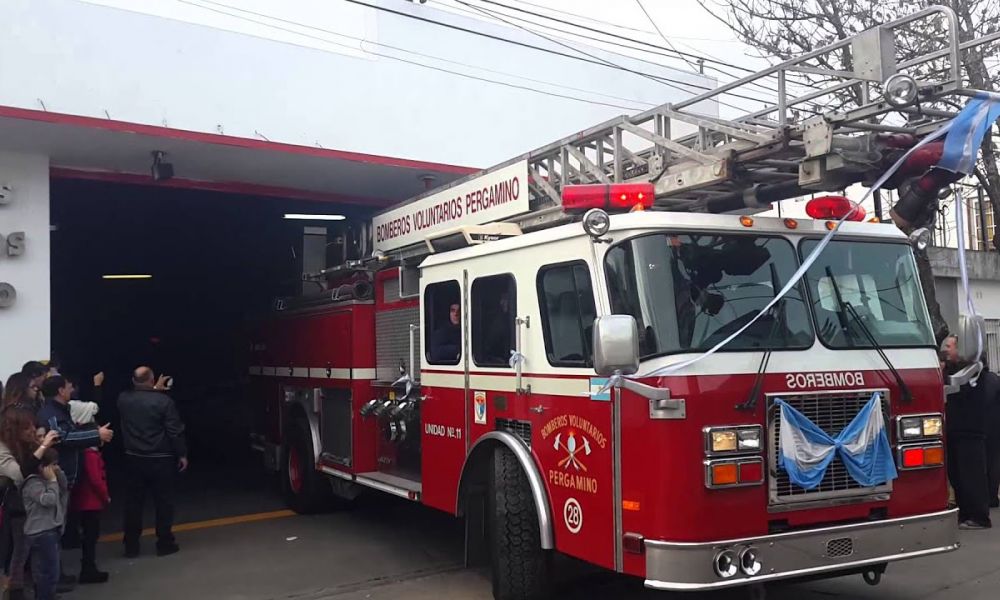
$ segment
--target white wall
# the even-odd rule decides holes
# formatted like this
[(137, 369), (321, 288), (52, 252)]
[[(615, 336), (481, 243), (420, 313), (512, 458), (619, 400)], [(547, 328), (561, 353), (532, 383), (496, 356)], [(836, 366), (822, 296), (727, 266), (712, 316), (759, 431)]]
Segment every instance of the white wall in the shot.
[(50, 351), (50, 288), (49, 165), (47, 157), (0, 153), (0, 184), (10, 186), (13, 190), (8, 204), (0, 206), (0, 234), (7, 236), (12, 232), (21, 231), (25, 232), (25, 246), (22, 256), (7, 257), (6, 248), (0, 248), (0, 281), (14, 285), (18, 297), (12, 307), (0, 310), (0, 377), (6, 378), (10, 373), (20, 370), (23, 362), (48, 358)]
[[(465, 166), (487, 167), (618, 115), (689, 97), (700, 89), (657, 82), (625, 71), (573, 60), (338, 1), (242, 2), (259, 13), (283, 18), (282, 22), (224, 8), (230, 15), (173, 1), (164, 13), (164, 0), (113, 3), (136, 10), (123, 10), (75, 0), (4, 0), (0, 5), (4, 34), (0, 38), (0, 73), (4, 74), (0, 105), (206, 132)], [(576, 52), (521, 31), (400, 0), (372, 0), (379, 5), (569, 54)], [(597, 50), (591, 52), (623, 66), (706, 87), (715, 85), (712, 79)], [(504, 85), (452, 75), (442, 69), (499, 81)], [(562, 98), (509, 86), (536, 88)], [(136, 11), (176, 15), (169, 19)], [(718, 113), (712, 103), (703, 112)]]

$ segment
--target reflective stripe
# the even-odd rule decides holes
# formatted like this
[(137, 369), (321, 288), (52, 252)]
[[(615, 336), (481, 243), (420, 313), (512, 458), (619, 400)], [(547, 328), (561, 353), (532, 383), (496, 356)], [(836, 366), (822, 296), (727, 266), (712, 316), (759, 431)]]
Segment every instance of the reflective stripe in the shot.
[(376, 368), (357, 368), (353, 369), (343, 368), (311, 367), (287, 367), (251, 366), (247, 369), (251, 375), (274, 377), (287, 377), (317, 379), (358, 380), (372, 380), (376, 378)]

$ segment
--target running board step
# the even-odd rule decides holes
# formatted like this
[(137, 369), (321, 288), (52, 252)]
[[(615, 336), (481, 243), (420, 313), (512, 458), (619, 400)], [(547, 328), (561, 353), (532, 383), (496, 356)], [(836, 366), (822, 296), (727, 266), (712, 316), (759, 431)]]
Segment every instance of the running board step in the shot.
[(357, 483), (357, 484), (413, 501), (420, 501), (422, 486), (420, 481), (377, 471), (361, 473), (355, 475), (323, 465), (319, 468), (324, 473)]

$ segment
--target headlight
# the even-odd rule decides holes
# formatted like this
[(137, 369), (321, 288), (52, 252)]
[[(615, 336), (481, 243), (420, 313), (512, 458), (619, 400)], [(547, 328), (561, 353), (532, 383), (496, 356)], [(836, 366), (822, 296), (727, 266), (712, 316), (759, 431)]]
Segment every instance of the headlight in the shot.
[(738, 449), (741, 450), (752, 451), (759, 450), (761, 446), (761, 431), (758, 427), (751, 429), (745, 429), (737, 431), (738, 443)]
[(706, 438), (705, 449), (708, 454), (755, 452), (760, 452), (762, 445), (762, 428), (755, 425), (749, 426), (738, 426), (706, 428)]
[(736, 431), (731, 430), (711, 431), (711, 452), (731, 452), (736, 450), (738, 446)]
[(926, 415), (920, 416), (904, 417), (900, 418), (898, 435), (901, 440), (917, 439), (933, 437), (940, 437), (943, 432), (943, 419), (941, 415)]
[(939, 416), (932, 417), (923, 417), (922, 421), (923, 435), (926, 437), (938, 437), (942, 435), (943, 429), (943, 419)]

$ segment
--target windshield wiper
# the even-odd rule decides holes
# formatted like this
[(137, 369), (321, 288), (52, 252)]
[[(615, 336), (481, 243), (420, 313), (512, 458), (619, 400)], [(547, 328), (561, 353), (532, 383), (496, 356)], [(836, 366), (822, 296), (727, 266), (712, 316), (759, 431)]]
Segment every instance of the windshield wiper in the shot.
[[(861, 317), (851, 303), (844, 301), (840, 293), (839, 286), (832, 274), (832, 270), (828, 266), (826, 270), (837, 299), (839, 308), (838, 314), (846, 327), (847, 322), (844, 315), (845, 309), (873, 347), (885, 363), (892, 374), (900, 390), (903, 403), (911, 403), (912, 395), (907, 385), (875, 337), (864, 323)], [(845, 330), (846, 337), (853, 342), (849, 330)]]
[[(766, 348), (758, 368), (754, 383), (748, 396), (744, 402), (735, 405), (736, 410), (747, 410), (751, 412), (755, 410), (763, 385), (765, 375), (773, 349), (772, 343), (774, 335), (779, 325), (783, 323), (785, 296), (772, 305), (769, 311), (773, 319), (771, 328), (765, 342)], [(772, 262), (770, 266), (772, 288), (774, 295), (778, 293), (779, 288), (776, 267)]]

